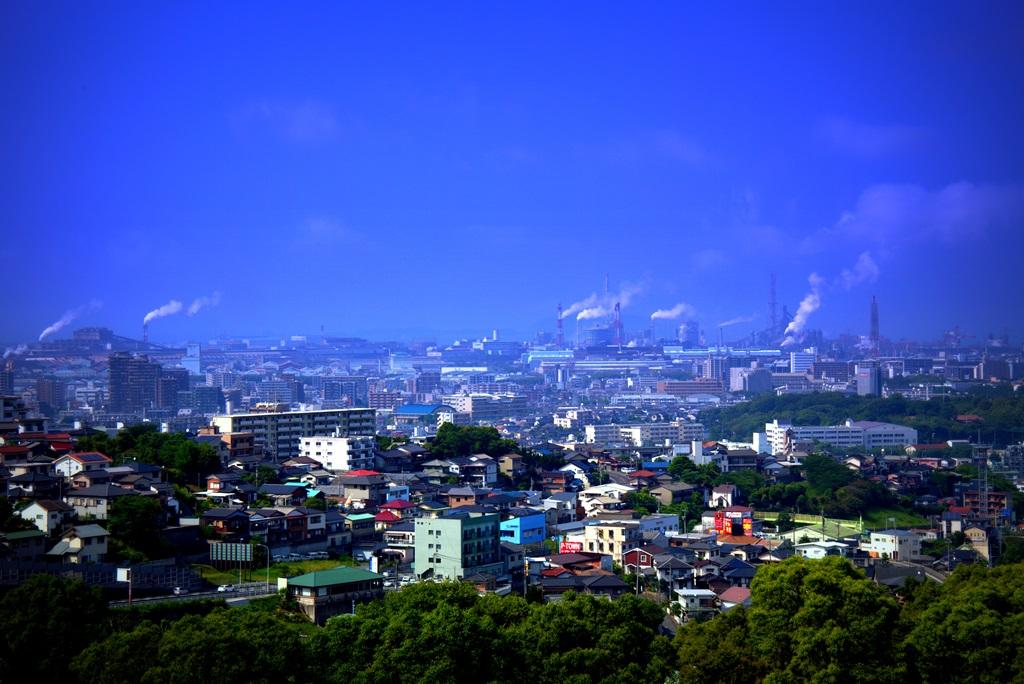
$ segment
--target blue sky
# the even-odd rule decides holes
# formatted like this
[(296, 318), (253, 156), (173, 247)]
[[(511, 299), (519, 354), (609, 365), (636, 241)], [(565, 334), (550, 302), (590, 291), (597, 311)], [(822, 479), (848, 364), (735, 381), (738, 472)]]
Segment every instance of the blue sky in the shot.
[[(929, 339), (956, 324), (973, 333), (1024, 333), (1019, 266), (1024, 247), (1024, 49), (1024, 6), (1018, 3), (741, 3), (725, 9), (670, 3), (630, 6), (619, 3), (393, 3), (303, 3), (299, 8), (263, 3), (7, 3), (0, 7), (0, 63), (5, 105), (0, 111), (0, 252), (7, 301), (0, 333), (3, 343), (29, 340), (70, 310), (80, 314), (71, 326), (104, 324), (137, 336), (146, 312), (177, 299), (183, 311), (152, 322), (156, 340), (204, 339), (213, 335), (328, 333), (438, 339), (499, 329), (523, 337), (553, 326), (554, 309), (600, 293), (607, 272), (613, 290), (630, 289), (626, 326), (647, 325), (651, 312), (686, 302), (709, 330), (728, 318), (757, 317), (735, 328), (742, 333), (765, 324), (770, 273), (777, 273), (779, 301), (795, 311), (815, 280), (820, 307), (808, 316), (807, 327), (864, 334), (871, 294), (879, 297), (883, 334)], [(220, 300), (189, 316), (192, 300), (216, 293)]]

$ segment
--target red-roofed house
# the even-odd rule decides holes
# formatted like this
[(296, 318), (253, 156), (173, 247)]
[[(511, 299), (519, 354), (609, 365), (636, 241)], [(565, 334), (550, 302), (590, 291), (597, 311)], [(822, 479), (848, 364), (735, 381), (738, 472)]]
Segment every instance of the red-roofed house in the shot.
[(380, 509), (394, 513), (398, 515), (403, 519), (411, 519), (419, 516), (420, 510), (416, 505), (408, 501), (399, 499), (395, 499), (380, 505)]
[(68, 478), (84, 471), (99, 470), (104, 469), (112, 462), (111, 458), (99, 452), (75, 452), (57, 458), (53, 463), (53, 468), (56, 474)]
[(719, 599), (721, 603), (721, 611), (725, 612), (737, 606), (741, 605), (748, 608), (751, 604), (751, 591), (748, 587), (733, 586), (719, 594)]
[(396, 524), (402, 522), (403, 518), (399, 515), (391, 511), (386, 510), (378, 512), (374, 517), (375, 529), (378, 531), (384, 531)]

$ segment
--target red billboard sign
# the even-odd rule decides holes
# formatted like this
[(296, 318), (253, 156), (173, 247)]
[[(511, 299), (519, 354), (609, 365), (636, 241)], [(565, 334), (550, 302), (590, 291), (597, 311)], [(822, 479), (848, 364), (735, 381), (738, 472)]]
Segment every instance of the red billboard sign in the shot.
[(564, 554), (575, 553), (579, 553), (583, 551), (583, 543), (581, 542), (562, 541), (560, 544), (560, 553)]

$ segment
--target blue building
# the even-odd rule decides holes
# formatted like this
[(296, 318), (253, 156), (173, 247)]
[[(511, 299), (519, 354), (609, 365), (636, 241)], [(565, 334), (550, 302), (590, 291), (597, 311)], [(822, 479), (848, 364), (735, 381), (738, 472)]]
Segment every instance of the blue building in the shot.
[(441, 422), (446, 421), (454, 422), (455, 411), (452, 407), (441, 404), (409, 404), (397, 407), (394, 413), (395, 426), (400, 429), (412, 429), (421, 428), (429, 432), (436, 430)]
[(546, 535), (546, 518), (543, 512), (527, 508), (513, 508), (503, 513), (503, 518), (500, 524), (500, 541), (523, 545), (541, 544), (544, 540)]

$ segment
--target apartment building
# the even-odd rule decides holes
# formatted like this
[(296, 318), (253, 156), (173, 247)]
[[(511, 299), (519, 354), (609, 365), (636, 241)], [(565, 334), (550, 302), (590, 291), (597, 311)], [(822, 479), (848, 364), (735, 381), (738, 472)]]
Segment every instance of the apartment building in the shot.
[(222, 433), (248, 432), (252, 433), (255, 446), (263, 449), (266, 454), (281, 461), (302, 455), (301, 441), (303, 437), (313, 437), (319, 435), (336, 435), (340, 437), (372, 437), (375, 433), (375, 413), (374, 409), (349, 408), (339, 409), (303, 411), (275, 411), (215, 416), (210, 421)]
[(323, 436), (301, 437), (300, 442), (300, 452), (302, 456), (311, 458), (321, 463), (326, 470), (333, 471), (346, 471), (366, 469), (372, 469), (374, 465), (374, 458), (375, 441), (373, 437), (349, 437), (341, 436), (337, 430), (330, 436)]

